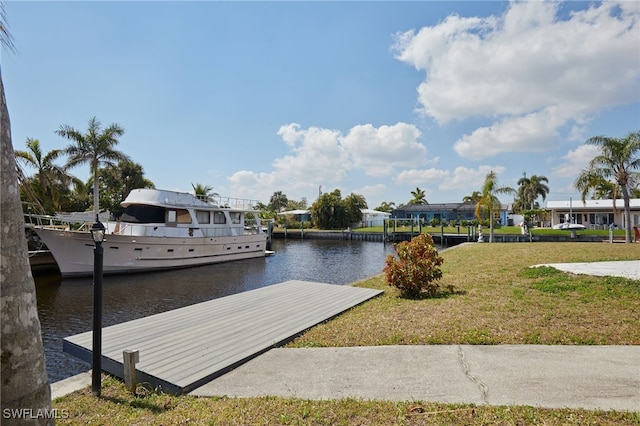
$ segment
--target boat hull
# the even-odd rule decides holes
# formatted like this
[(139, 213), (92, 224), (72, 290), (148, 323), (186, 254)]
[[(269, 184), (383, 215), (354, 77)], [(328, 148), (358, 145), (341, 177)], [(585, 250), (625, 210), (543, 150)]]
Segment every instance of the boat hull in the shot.
[[(265, 256), (267, 234), (257, 234), (219, 237), (159, 237), (129, 236), (113, 234), (106, 235), (104, 243), (103, 274), (130, 273), (189, 267)], [(53, 255), (63, 277), (92, 276), (94, 265), (94, 243), (89, 232), (53, 229), (42, 227), (34, 227), (35, 231)]]

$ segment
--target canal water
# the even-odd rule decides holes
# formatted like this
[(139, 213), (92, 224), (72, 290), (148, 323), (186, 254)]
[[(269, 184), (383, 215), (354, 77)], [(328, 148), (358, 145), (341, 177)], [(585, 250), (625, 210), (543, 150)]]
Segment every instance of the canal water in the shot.
[[(171, 271), (128, 275), (105, 276), (103, 283), (103, 327), (197, 303), (294, 279), (343, 285), (381, 273), (386, 255), (394, 252), (391, 245), (377, 242), (319, 240), (276, 239), (273, 243), (274, 256)], [(62, 279), (58, 276), (35, 276), (39, 316), (41, 323), (49, 382), (55, 382), (90, 369), (90, 365), (62, 352), (62, 338), (91, 330), (93, 310), (93, 278)]]

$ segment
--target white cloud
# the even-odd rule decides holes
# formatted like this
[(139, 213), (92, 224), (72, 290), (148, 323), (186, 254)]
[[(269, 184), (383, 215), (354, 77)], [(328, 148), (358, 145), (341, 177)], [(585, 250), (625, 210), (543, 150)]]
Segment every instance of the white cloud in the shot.
[(399, 184), (416, 185), (428, 185), (434, 183), (439, 183), (449, 178), (450, 172), (446, 170), (442, 170), (433, 168), (427, 169), (410, 169), (401, 171), (394, 179), (394, 182)]
[(563, 123), (556, 107), (548, 107), (541, 111), (518, 117), (510, 117), (497, 122), (490, 126), (477, 128), (469, 135), (465, 135), (454, 144), (454, 149), (461, 157), (482, 159), (506, 152), (540, 152), (545, 151), (554, 146), (557, 142), (558, 137), (556, 128)]
[[(363, 195), (367, 200), (378, 199), (382, 198), (387, 190), (387, 186), (383, 184), (375, 184), (373, 185), (367, 185), (360, 188), (356, 188), (351, 191), (355, 193)], [(369, 208), (374, 208), (378, 205), (372, 205), (369, 201), (368, 204)]]
[[(274, 160), (273, 165), (276, 173), (289, 181), (338, 182), (344, 179), (351, 166), (348, 153), (339, 143), (340, 131), (313, 127), (306, 130), (299, 130), (298, 124), (292, 124), (281, 127), (278, 133), (292, 149), (292, 154)], [(295, 126), (295, 132), (290, 131)]]
[(499, 166), (480, 165), (477, 169), (465, 167), (457, 167), (452, 171), (432, 168), (426, 169), (411, 169), (402, 171), (394, 178), (394, 182), (404, 185), (435, 187), (439, 190), (446, 191), (469, 188), (479, 188), (484, 180), (487, 174), (492, 171), (499, 175), (505, 171), (505, 167)]
[(501, 166), (494, 166), (482, 165), (475, 169), (464, 167), (456, 167), (448, 180), (443, 181), (439, 187), (440, 190), (447, 190), (471, 188), (476, 188), (479, 190), (486, 177), (489, 172), (494, 171), (498, 176), (505, 171), (505, 167)]
[(391, 126), (384, 125), (376, 128), (370, 124), (354, 126), (341, 140), (342, 145), (350, 154), (355, 167), (363, 170), (367, 175), (376, 176), (385, 176), (393, 173), (396, 167), (414, 167), (424, 163), (426, 159), (426, 147), (417, 141), (422, 134), (414, 125), (403, 123), (398, 123)]
[(557, 138), (558, 129), (567, 124), (581, 123), (590, 116), (610, 107), (637, 102), (640, 87), (640, 2), (605, 2), (571, 14), (565, 21), (557, 15), (561, 2), (511, 2), (503, 16), (465, 18), (453, 15), (436, 25), (396, 35), (395, 46), (396, 58), (426, 72), (426, 80), (418, 87), (418, 100), (425, 115), (444, 125), (454, 120), (483, 117), (495, 120), (493, 124), (466, 135), (456, 143), (456, 152), (469, 157), (468, 151), (482, 152), (486, 156), (502, 152), (525, 151), (549, 147)]
[(558, 166), (553, 168), (553, 175), (559, 177), (570, 177), (575, 178), (581, 171), (587, 167), (589, 162), (597, 155), (599, 154), (599, 147), (592, 145), (582, 145), (574, 150), (570, 150), (566, 155), (562, 157), (563, 163)]
[[(396, 168), (421, 165), (426, 162), (426, 149), (418, 140), (422, 134), (414, 125), (403, 123), (376, 128), (369, 124), (354, 126), (344, 137), (340, 131), (315, 127), (303, 129), (295, 122), (280, 127), (277, 133), (290, 150), (289, 154), (272, 161), (273, 171), (266, 173), (243, 171), (237, 172), (227, 178), (235, 190), (241, 190), (263, 200), (271, 194), (264, 194), (264, 188), (286, 188), (288, 195), (295, 199), (316, 191), (319, 185), (335, 187), (348, 179), (350, 172), (360, 170), (371, 176), (387, 176), (395, 172)], [(374, 190), (376, 196), (384, 185), (366, 188)]]

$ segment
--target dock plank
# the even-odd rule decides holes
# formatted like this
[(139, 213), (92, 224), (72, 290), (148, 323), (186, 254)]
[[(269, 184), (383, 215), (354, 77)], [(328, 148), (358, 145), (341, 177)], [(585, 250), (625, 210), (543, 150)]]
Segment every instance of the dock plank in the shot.
[[(103, 370), (118, 377), (123, 378), (122, 351), (127, 350), (140, 350), (140, 358), (136, 368), (139, 382), (148, 382), (153, 386), (174, 394), (187, 393), (275, 346), (282, 344), (304, 331), (382, 293), (378, 290), (312, 282), (293, 280), (197, 304), (103, 328), (102, 357)], [(63, 338), (63, 351), (90, 363), (92, 358), (92, 331)]]

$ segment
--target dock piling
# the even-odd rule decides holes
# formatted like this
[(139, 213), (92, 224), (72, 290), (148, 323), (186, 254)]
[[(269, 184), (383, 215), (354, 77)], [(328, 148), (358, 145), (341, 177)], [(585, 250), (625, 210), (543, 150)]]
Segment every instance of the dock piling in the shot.
[(123, 362), (124, 376), (125, 384), (131, 393), (135, 394), (137, 386), (136, 375), (136, 362), (139, 362), (139, 350), (123, 350)]

